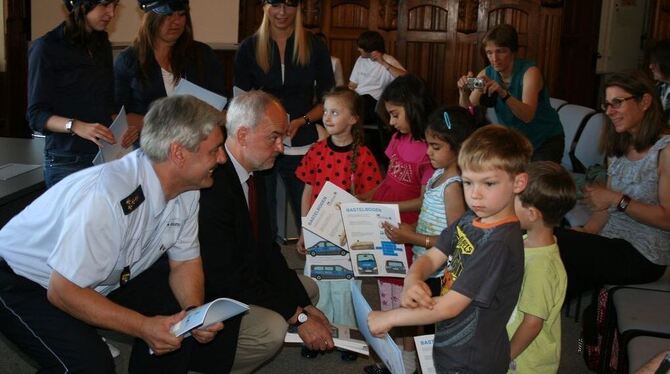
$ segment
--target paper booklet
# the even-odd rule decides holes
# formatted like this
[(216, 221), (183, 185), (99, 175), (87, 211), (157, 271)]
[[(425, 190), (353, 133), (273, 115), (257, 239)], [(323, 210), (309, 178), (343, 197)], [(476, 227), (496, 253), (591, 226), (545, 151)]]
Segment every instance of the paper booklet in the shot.
[(223, 110), (227, 102), (227, 98), (197, 85), (183, 78), (181, 78), (178, 83), (173, 92), (172, 95), (191, 95), (205, 102), (220, 111)]
[(353, 269), (355, 276), (367, 276), (406, 277), (408, 269), (408, 265), (404, 245), (396, 243), (386, 237), (382, 223), (388, 222), (395, 226), (399, 226), (400, 218), (398, 204), (350, 203), (341, 204), (341, 213)]
[(202, 327), (207, 327), (215, 323), (223, 321), (249, 310), (249, 306), (234, 299), (224, 298), (219, 298), (187, 312), (186, 317), (174, 325), (171, 330), (174, 335), (178, 337), (182, 336), (186, 337), (190, 335), (191, 330)]
[[(335, 346), (335, 347), (369, 356), (369, 350), (368, 346), (360, 332), (358, 330), (344, 326), (336, 325), (331, 325), (331, 332)], [(291, 325), (285, 337), (285, 343), (304, 343), (297, 332), (297, 327)]]
[(395, 243), (386, 237), (381, 224), (386, 221), (396, 226), (400, 223), (400, 216), (397, 204), (383, 204), (361, 203), (350, 193), (327, 181), (302, 223), (304, 240), (307, 251), (305, 274), (318, 280), (337, 279), (351, 279), (352, 275), (358, 277), (406, 277), (408, 267), (404, 245)]
[(434, 364), (433, 357), (433, 352), (434, 334), (430, 334), (426, 335), (416, 336), (414, 338), (422, 374), (437, 374)]
[(135, 149), (134, 144), (124, 149), (121, 144), (124, 135), (128, 129), (127, 115), (126, 114), (125, 107), (122, 107), (113, 122), (109, 128), (113, 135), (116, 142), (114, 145), (101, 140), (103, 145), (100, 149), (92, 162), (95, 166), (103, 163), (112, 161), (121, 158)]
[(357, 322), (360, 332), (364, 337), (366, 341), (370, 346), (374, 350), (385, 365), (393, 374), (405, 374), (405, 369), (400, 348), (396, 344), (389, 334), (385, 334), (383, 338), (374, 337), (369, 329), (367, 319), (370, 312), (372, 311), (370, 306), (364, 298), (360, 290), (356, 285), (352, 283), (351, 287), (354, 310)]

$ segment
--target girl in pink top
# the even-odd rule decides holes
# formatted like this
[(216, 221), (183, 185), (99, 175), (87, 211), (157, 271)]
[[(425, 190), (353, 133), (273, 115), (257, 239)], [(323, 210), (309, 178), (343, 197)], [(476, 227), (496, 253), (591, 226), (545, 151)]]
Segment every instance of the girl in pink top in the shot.
[[(386, 176), (374, 192), (372, 202), (398, 203), (402, 223), (412, 224), (417, 221), (422, 202), (423, 191), (434, 170), (426, 153), (428, 146), (424, 137), (428, 114), (433, 110), (431, 96), (421, 79), (413, 75), (409, 74), (397, 78), (386, 87), (379, 100), (380, 116), (396, 131), (384, 153), (389, 157), (389, 165)], [(401, 278), (379, 278), (378, 283), (382, 310), (388, 310), (400, 307), (400, 298), (403, 283)], [(414, 371), (414, 342), (410, 336), (403, 339), (403, 357), (406, 368), (410, 374)], [(411, 246), (405, 246), (409, 266), (412, 258)]]

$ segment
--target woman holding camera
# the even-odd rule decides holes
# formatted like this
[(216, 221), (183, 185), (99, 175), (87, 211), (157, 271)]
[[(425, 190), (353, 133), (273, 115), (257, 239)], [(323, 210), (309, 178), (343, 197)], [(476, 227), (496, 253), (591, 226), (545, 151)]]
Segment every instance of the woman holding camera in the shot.
[(459, 96), (459, 105), (466, 108), (479, 105), (494, 107), (499, 122), (520, 131), (531, 141), (534, 150), (532, 161), (547, 160), (560, 163), (564, 149), (564, 133), (557, 113), (550, 105), (548, 91), (544, 85), (540, 70), (531, 61), (515, 58), (518, 47), (518, 34), (512, 25), (501, 24), (488, 31), (482, 41), (482, 50), (490, 64), (475, 77), (469, 72), (458, 80)]

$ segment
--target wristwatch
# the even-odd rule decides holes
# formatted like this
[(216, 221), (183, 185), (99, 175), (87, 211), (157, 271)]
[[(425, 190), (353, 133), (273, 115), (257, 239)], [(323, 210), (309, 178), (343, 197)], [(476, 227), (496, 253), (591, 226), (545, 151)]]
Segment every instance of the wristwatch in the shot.
[(68, 119), (65, 124), (65, 128), (66, 132), (70, 134), (74, 134), (72, 127), (73, 127), (74, 119)]
[(302, 312), (298, 314), (295, 326), (299, 326), (303, 324), (308, 321), (308, 316), (306, 313)]
[(511, 97), (511, 95), (508, 90), (507, 92), (506, 90), (506, 94), (503, 98), (502, 96), (502, 101), (505, 102)]

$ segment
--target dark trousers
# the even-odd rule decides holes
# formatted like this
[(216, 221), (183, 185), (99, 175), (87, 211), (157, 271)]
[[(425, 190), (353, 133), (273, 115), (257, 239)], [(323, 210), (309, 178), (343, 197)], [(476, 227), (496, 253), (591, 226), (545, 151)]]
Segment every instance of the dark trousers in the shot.
[(304, 183), (295, 176), (295, 172), (300, 163), (302, 156), (286, 155), (281, 155), (275, 160), (275, 165), (272, 169), (262, 172), (261, 174), (265, 180), (266, 192), (266, 196), (268, 203), (268, 214), (270, 218), (271, 233), (273, 238), (277, 238), (278, 234), (277, 213), (277, 175), (281, 177), (288, 196), (288, 201), (294, 214), (295, 224), (299, 234), (300, 233), (301, 223), (301, 200), (304, 187)]
[[(371, 95), (361, 95), (364, 105), (364, 124), (368, 126), (365, 131), (365, 144), (373, 154), (377, 162), (384, 171), (388, 165), (388, 158), (384, 153), (391, 137), (391, 130), (379, 117), (376, 111), (378, 102)], [(374, 130), (370, 125), (375, 126)]]
[(541, 146), (534, 150), (532, 157), (532, 161), (552, 161), (556, 163), (560, 164), (562, 159), (565, 147), (565, 138), (563, 134), (553, 136), (545, 140), (545, 141)]
[[(107, 346), (98, 334), (96, 328), (81, 321), (53, 306), (47, 299), (46, 290), (36, 283), (14, 273), (4, 261), (0, 261), (0, 331), (11, 341), (38, 364), (40, 373), (115, 373), (114, 362)], [(166, 355), (156, 356), (149, 354), (149, 349), (145, 342), (138, 338), (134, 342), (128, 372), (133, 373), (185, 373), (190, 369), (208, 372), (228, 372), (232, 365), (236, 344), (238, 321), (237, 327), (227, 325), (213, 341), (206, 345), (199, 344), (191, 337), (183, 340), (181, 349)], [(164, 257), (149, 269), (120, 288), (109, 294), (108, 298), (117, 303), (147, 316), (160, 315), (169, 315), (179, 312), (180, 308), (168, 285), (169, 268), (167, 259)], [(227, 327), (233, 329), (224, 333)]]
[(575, 231), (569, 229), (557, 228), (555, 231), (562, 260), (566, 269), (568, 284), (566, 299), (576, 296), (579, 292), (599, 287), (606, 284), (616, 285), (648, 283), (659, 279), (665, 270), (665, 266), (654, 264), (648, 260), (626, 240), (620, 239), (612, 239), (597, 235)]

